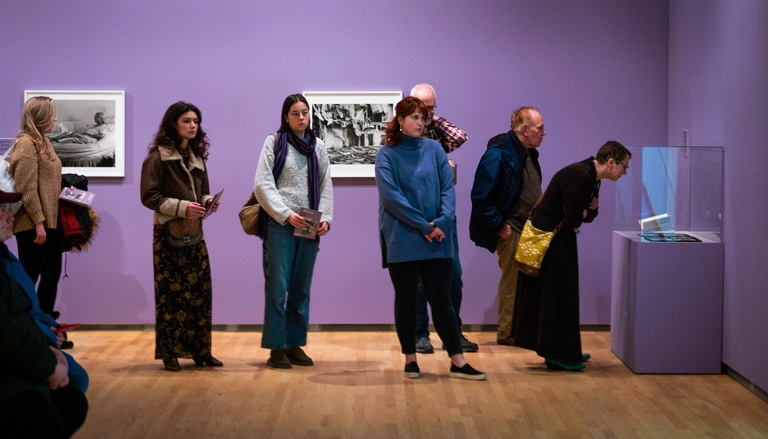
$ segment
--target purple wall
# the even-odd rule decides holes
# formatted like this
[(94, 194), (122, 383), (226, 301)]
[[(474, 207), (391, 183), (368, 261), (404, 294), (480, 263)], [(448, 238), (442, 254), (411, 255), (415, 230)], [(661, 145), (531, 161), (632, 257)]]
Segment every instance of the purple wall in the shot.
[[(186, 99), (201, 107), (212, 145), (209, 167), (213, 190), (226, 187), (221, 212), (206, 221), (206, 235), (211, 255), (214, 284), (214, 324), (260, 324), (263, 308), (260, 242), (241, 233), (236, 214), (249, 193), (263, 139), (277, 128), (280, 106), (286, 94), (303, 91), (408, 90), (417, 82), (430, 81), (438, 90), (438, 112), (468, 131), (470, 140), (451, 156), (459, 162), (458, 207), (461, 256), (465, 273), (462, 318), (466, 324), (496, 323), (496, 291), (499, 274), (496, 257), (468, 240), (469, 195), (474, 169), (489, 137), (507, 130), (511, 111), (521, 105), (539, 105), (549, 132), (540, 150), (545, 182), (561, 167), (592, 155), (607, 138), (633, 145), (662, 144), (667, 140), (668, 1), (616, 2), (612, 0), (566, 1), (451, 2), (449, 7), (442, 1), (372, 3), (346, 0), (318, 2), (227, 2), (224, 8), (202, 0), (53, 2), (33, 0), (3, 4), (0, 22), (0, 137), (15, 136), (24, 90), (126, 90), (126, 178), (90, 180), (102, 222), (96, 244), (86, 253), (70, 255), (57, 306), (66, 320), (92, 324), (153, 324), (154, 312), (151, 236), (152, 213), (139, 203), (139, 175), (146, 148), (168, 104)], [(322, 242), (314, 282), (311, 316), (312, 323), (392, 323), (393, 293), (387, 273), (381, 269), (377, 237), (377, 196), (373, 180), (335, 180), (335, 220), (332, 231)], [(610, 260), (614, 194), (611, 182), (603, 190), (601, 216), (580, 235), (583, 324), (607, 324), (610, 320)], [(422, 23), (407, 19), (428, 16)]]
[(724, 223), (725, 269), (723, 362), (763, 389), (768, 389), (768, 295), (766, 291), (768, 276), (764, 265), (768, 258), (768, 237), (765, 226), (768, 215), (768, 175), (765, 170), (768, 157), (763, 126), (768, 118), (768, 59), (764, 45), (768, 38), (768, 4), (763, 0), (745, 0), (737, 2), (725, 2), (713, 0), (672, 0), (670, 6), (669, 143), (680, 144), (683, 130), (689, 129), (692, 145), (724, 145), (726, 154)]

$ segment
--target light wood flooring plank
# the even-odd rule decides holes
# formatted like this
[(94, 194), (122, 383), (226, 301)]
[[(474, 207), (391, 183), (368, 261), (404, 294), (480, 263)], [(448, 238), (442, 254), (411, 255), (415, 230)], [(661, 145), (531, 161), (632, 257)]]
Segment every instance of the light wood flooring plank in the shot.
[(448, 372), (450, 363), (444, 350), (417, 357), (424, 377), (415, 381), (402, 378), (403, 358), (394, 332), (312, 332), (306, 350), (317, 365), (277, 371), (266, 366), (268, 351), (259, 348), (260, 332), (213, 332), (213, 354), (226, 364), (223, 368), (196, 368), (190, 360), (181, 359), (181, 373), (164, 372), (161, 361), (154, 360), (154, 332), (133, 331), (74, 331), (69, 334), (77, 346), (71, 352), (89, 372), (92, 384), (87, 394), (91, 406), (88, 419), (75, 438), (441, 438), (753, 438), (768, 438), (768, 404), (727, 375), (634, 375), (610, 350), (608, 332), (582, 332), (583, 348), (594, 356), (583, 373), (549, 372), (536, 353), (495, 344), (495, 332), (468, 333), (469, 338), (481, 345), (479, 352), (465, 354), (471, 364), (489, 374), (487, 383), (450, 379)]

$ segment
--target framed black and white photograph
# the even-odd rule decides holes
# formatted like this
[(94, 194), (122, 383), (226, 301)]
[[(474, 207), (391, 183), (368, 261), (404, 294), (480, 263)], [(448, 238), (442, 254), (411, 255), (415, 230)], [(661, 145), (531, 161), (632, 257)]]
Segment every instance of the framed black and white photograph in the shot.
[(402, 91), (390, 92), (302, 92), (309, 104), (310, 110), (311, 126), (317, 136), (325, 142), (330, 160), (332, 177), (373, 177), (376, 152), (383, 142), (386, 126), (395, 114), (395, 106), (402, 98)]
[(53, 98), (58, 120), (52, 133), (47, 134), (57, 155), (62, 163), (64, 173), (73, 173), (91, 177), (125, 177), (125, 91), (51, 91), (27, 90), (24, 97), (25, 101), (35, 96), (47, 96)]

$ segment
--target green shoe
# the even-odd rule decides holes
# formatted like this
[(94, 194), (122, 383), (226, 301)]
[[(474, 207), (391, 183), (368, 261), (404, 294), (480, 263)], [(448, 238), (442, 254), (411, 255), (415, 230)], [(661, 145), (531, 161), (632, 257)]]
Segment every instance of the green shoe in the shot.
[(549, 370), (560, 370), (573, 372), (583, 370), (585, 367), (585, 365), (581, 363), (561, 360), (555, 359), (545, 359), (545, 364)]
[(590, 356), (592, 355), (584, 353), (586, 354), (582, 354), (581, 364), (582, 363), (586, 362), (592, 357)]

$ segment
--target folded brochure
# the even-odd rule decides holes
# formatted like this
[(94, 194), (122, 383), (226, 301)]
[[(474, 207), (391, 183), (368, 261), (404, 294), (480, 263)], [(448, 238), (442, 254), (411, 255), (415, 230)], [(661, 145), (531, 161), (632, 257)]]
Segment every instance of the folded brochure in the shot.
[(74, 188), (65, 187), (61, 192), (59, 198), (62, 200), (68, 201), (80, 205), (90, 207), (92, 204), (95, 197), (95, 193)]
[(215, 212), (211, 208), (219, 201), (224, 190), (224, 188), (222, 188), (222, 190), (215, 194), (212, 201), (206, 210), (206, 215), (202, 218), (204, 219), (208, 217)]
[(301, 207), (298, 214), (303, 217), (308, 224), (308, 226), (301, 228), (295, 228), (294, 232), (294, 236), (307, 238), (310, 239), (315, 239), (317, 235), (317, 230), (322, 216), (322, 212), (307, 208)]

